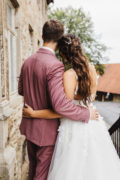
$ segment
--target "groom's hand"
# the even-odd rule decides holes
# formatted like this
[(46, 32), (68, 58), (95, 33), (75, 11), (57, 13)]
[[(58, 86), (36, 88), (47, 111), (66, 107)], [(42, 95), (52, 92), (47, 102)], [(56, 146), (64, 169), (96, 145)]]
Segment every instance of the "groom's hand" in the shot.
[(89, 106), (90, 114), (90, 119), (93, 120), (98, 120), (99, 116), (99, 114), (97, 110), (92, 107), (94, 106)]

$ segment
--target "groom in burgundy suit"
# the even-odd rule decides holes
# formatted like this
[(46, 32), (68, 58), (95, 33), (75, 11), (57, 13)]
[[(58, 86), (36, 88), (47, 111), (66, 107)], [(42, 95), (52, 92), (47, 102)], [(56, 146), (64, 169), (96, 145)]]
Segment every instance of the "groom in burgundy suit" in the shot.
[[(73, 104), (72, 101), (68, 100), (65, 95), (63, 85), (63, 81), (64, 65), (57, 59), (55, 55), (55, 51), (57, 48), (57, 41), (60, 39), (64, 32), (64, 28), (62, 24), (58, 21), (54, 20), (49, 20), (51, 21), (46, 22), (43, 28), (43, 34), (44, 46), (41, 48), (34, 54), (25, 61), (21, 69), (21, 72), (19, 80), (18, 91), (20, 95), (24, 96), (24, 103), (26, 103), (36, 110), (45, 109), (52, 109), (56, 112), (70, 119), (77, 121), (82, 121), (87, 123), (90, 117), (90, 113), (89, 109)], [(53, 119), (49, 120), (45, 119), (32, 119), (23, 117), (20, 127), (21, 134), (25, 135), (27, 140), (27, 146), (30, 165), (29, 163), (29, 176), (30, 180), (47, 180), (47, 177), (50, 164), (55, 144), (57, 135), (57, 131), (59, 124), (59, 119)], [(92, 116), (95, 120), (95, 110), (91, 111)]]

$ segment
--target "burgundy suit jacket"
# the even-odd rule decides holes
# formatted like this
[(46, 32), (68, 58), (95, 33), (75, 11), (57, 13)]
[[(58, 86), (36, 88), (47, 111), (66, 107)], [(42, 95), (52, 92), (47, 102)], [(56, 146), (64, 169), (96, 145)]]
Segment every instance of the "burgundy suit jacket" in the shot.
[[(21, 72), (18, 85), (18, 93), (23, 96), (24, 96), (24, 103), (26, 103), (36, 110), (45, 109), (52, 109), (56, 112), (68, 118), (73, 120), (78, 121), (88, 122), (90, 114), (89, 110), (86, 108), (79, 106), (75, 105), (72, 101), (67, 99), (65, 94), (64, 92), (63, 81), (64, 65), (56, 58), (55, 54), (48, 50), (41, 48), (37, 51), (37, 52), (26, 60), (23, 65), (21, 69)], [(56, 140), (57, 135), (57, 131), (59, 124), (59, 119), (33, 119), (29, 118), (29, 119), (23, 117), (21, 123), (20, 128), (21, 134), (25, 135), (27, 139), (36, 144), (39, 146), (45, 146), (54, 145)]]

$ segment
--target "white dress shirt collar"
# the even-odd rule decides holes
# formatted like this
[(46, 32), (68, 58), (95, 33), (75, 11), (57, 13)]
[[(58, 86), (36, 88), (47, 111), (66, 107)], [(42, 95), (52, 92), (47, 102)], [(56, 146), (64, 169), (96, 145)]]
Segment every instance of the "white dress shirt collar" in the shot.
[(48, 47), (44, 46), (40, 47), (47, 50), (48, 50), (55, 54), (55, 51), (52, 49)]

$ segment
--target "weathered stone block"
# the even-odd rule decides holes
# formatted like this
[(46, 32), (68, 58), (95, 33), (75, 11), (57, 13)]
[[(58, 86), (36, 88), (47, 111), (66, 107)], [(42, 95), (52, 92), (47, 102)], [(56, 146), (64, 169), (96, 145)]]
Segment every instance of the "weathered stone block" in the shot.
[(0, 151), (0, 178), (3, 178), (5, 180), (13, 180), (14, 178), (14, 167), (16, 154), (15, 149), (9, 146), (8, 146), (3, 150), (5, 151)]

